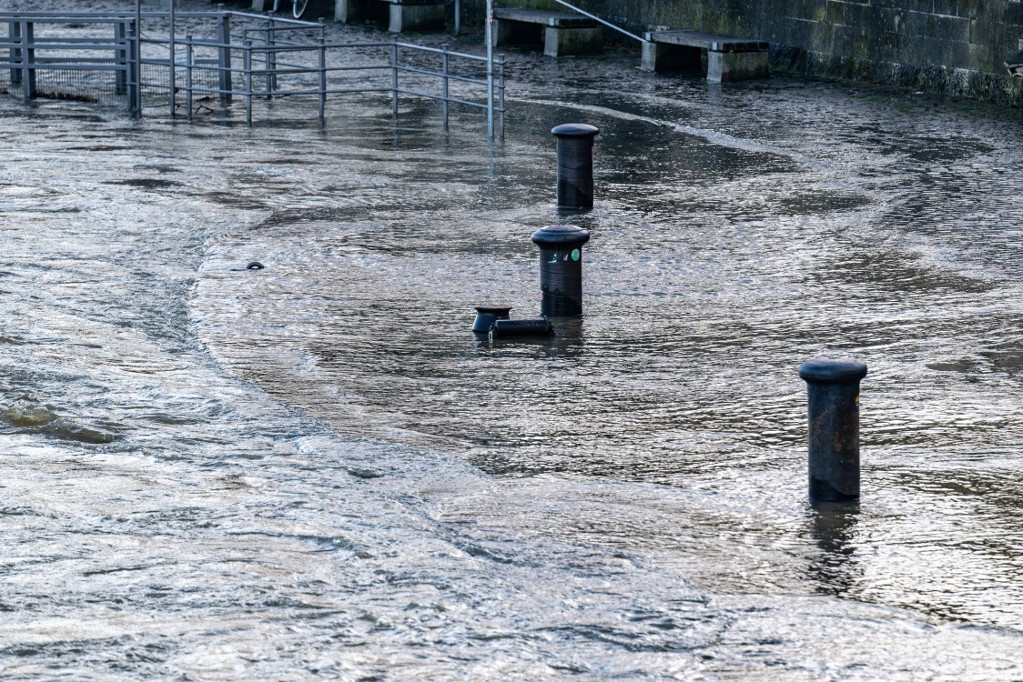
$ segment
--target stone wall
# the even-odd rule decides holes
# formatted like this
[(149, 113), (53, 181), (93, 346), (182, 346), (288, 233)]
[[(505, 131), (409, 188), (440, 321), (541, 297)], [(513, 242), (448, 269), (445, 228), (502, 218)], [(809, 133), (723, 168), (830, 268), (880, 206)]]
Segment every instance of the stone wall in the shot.
[[(1018, 0), (570, 0), (583, 9), (638, 30), (662, 27), (694, 29), (771, 42), (773, 67), (813, 74), (900, 85), (1023, 105), (1023, 84), (1009, 77), (1002, 62), (1017, 52), (1023, 33), (1023, 4)], [(496, 0), (499, 5), (543, 5), (545, 0)], [(470, 10), (482, 12), (480, 0), (467, 0)]]

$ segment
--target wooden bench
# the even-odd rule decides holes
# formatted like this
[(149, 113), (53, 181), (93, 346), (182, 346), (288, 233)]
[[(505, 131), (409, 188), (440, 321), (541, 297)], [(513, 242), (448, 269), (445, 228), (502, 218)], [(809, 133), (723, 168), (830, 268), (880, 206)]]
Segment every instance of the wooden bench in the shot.
[(768, 76), (768, 54), (769, 42), (743, 39), (694, 31), (668, 31), (649, 32), (644, 35), (647, 42), (643, 43), (641, 68), (650, 71), (663, 71), (701, 68), (706, 54), (706, 79), (711, 82), (736, 81)]
[(388, 23), (388, 30), (393, 33), (399, 33), (407, 31), (422, 31), (445, 28), (444, 0), (335, 0), (335, 20), (344, 23), (386, 19)]
[(494, 46), (514, 42), (543, 42), (545, 55), (553, 57), (564, 55), (599, 52), (603, 46), (601, 26), (595, 21), (582, 15), (527, 8), (494, 8), (493, 13), (492, 41)]

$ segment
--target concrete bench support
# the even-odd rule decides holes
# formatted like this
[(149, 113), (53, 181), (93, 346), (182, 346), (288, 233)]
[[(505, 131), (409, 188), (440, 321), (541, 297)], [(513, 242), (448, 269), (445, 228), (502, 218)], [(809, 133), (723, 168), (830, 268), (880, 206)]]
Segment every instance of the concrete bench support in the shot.
[(386, 20), (388, 24), (388, 30), (394, 34), (408, 31), (424, 31), (444, 28), (445, 20), (444, 3), (427, 0), (335, 0), (335, 20), (342, 23), (349, 23), (361, 21)]
[(647, 33), (642, 48), (641, 69), (658, 72), (702, 68), (704, 54), (706, 54), (706, 77), (709, 82), (725, 82), (767, 77), (769, 73), (768, 66), (768, 43), (763, 41), (753, 41), (693, 31), (664, 31)]
[(495, 8), (493, 13), (494, 19), (492, 38), (495, 47), (501, 44), (516, 43), (543, 42), (545, 55), (555, 57), (567, 55), (595, 53), (602, 50), (603, 44), (601, 26), (596, 22), (580, 15), (525, 8)]

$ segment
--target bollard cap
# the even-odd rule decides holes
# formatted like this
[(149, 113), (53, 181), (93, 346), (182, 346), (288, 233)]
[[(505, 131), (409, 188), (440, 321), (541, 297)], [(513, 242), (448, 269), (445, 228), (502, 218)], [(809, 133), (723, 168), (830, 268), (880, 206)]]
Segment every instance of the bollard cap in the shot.
[(801, 364), (799, 368), (799, 376), (806, 381), (818, 383), (846, 383), (860, 380), (867, 375), (867, 366), (861, 362), (851, 361), (842, 361), (823, 359), (811, 359)]
[(570, 123), (568, 124), (562, 124), (555, 127), (551, 131), (554, 136), (561, 138), (591, 138), (596, 136), (599, 132), (598, 128), (588, 124)]
[(537, 245), (546, 246), (581, 245), (586, 243), (590, 238), (590, 233), (583, 229), (575, 226), (565, 225), (557, 225), (544, 227), (534, 232), (531, 236), (532, 241)]

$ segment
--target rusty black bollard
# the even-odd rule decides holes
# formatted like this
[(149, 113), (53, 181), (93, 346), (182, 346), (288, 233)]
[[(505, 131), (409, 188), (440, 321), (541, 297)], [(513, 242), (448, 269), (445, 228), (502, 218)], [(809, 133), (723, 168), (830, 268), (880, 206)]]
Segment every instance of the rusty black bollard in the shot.
[(586, 124), (563, 124), (552, 128), (552, 134), (557, 137), (557, 205), (559, 209), (587, 209), (593, 207), (593, 166), (592, 151), (595, 137), (599, 132), (599, 128)]
[(540, 247), (540, 262), (541, 314), (545, 317), (580, 317), (582, 313), (582, 247), (590, 238), (589, 232), (578, 227), (562, 225), (545, 227), (534, 232), (530, 239)]
[(799, 366), (799, 376), (808, 383), (808, 404), (809, 494), (811, 501), (845, 501), (858, 499), (860, 491), (859, 440), (859, 382), (868, 372), (864, 363), (827, 360), (810, 360)]
[(473, 333), (489, 334), (497, 320), (505, 320), (509, 319), (510, 315), (511, 306), (474, 306), (477, 313), (472, 329)]

